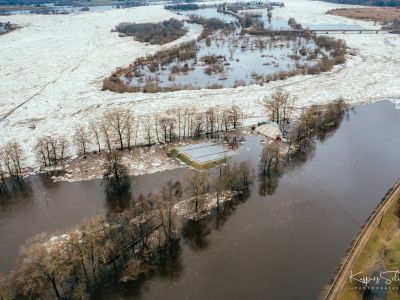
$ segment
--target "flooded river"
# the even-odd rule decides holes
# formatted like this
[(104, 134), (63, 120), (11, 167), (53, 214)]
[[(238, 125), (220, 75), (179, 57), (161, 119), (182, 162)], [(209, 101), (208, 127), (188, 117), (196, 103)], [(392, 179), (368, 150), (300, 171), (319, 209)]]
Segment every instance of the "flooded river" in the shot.
[[(232, 210), (231, 214), (223, 220), (214, 220), (197, 224), (183, 236), (179, 253), (164, 269), (136, 286), (109, 285), (104, 288), (100, 297), (108, 299), (315, 299), (328, 279), (355, 233), (399, 175), (400, 165), (400, 113), (389, 101), (355, 107), (334, 134), (323, 141), (317, 141), (307, 158), (296, 163), (278, 178), (260, 178), (256, 172), (249, 196)], [(25, 239), (42, 231), (52, 232), (76, 224), (84, 217), (113, 210), (106, 202), (100, 181), (69, 183), (61, 182), (53, 183), (43, 176), (33, 176), (27, 180), (24, 189), (17, 192), (10, 198), (2, 200), (0, 205), (1, 271), (8, 272), (13, 264), (16, 252)], [(183, 178), (187, 169), (177, 170), (132, 178), (133, 195), (156, 189), (170, 179)], [(248, 135), (236, 160), (250, 160), (256, 170), (262, 146), (259, 135)]]
[[(332, 53), (324, 48), (318, 46), (312, 38), (294, 37), (285, 37), (253, 36), (242, 33), (242, 29), (235, 17), (218, 12), (216, 8), (205, 8), (192, 11), (186, 11), (181, 14), (188, 16), (199, 16), (206, 19), (215, 18), (231, 25), (234, 30), (217, 30), (205, 38), (200, 39), (196, 42), (195, 49), (196, 54), (183, 58), (176, 57), (167, 63), (160, 63), (161, 59), (156, 59), (151, 63), (139, 64), (126, 74), (120, 77), (123, 82), (138, 91), (148, 86), (155, 86), (166, 89), (186, 88), (191, 89), (226, 87), (236, 87), (241, 85), (258, 84), (268, 81), (269, 76), (282, 72), (287, 72), (314, 66), (319, 61), (325, 58), (331, 57)], [(282, 20), (273, 19), (272, 23), (267, 23), (275, 29), (281, 27)]]

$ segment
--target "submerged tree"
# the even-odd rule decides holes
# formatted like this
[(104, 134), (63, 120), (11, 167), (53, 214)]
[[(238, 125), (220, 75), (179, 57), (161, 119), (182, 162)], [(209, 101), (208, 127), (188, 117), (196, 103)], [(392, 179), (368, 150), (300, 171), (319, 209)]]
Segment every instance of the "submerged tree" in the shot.
[(8, 283), (7, 277), (0, 273), (0, 299), (3, 300), (10, 300), (12, 299), (11, 294)]
[(197, 172), (193, 171), (191, 175), (188, 177), (187, 181), (189, 185), (189, 190), (192, 196), (193, 201), (192, 202), (194, 210), (197, 213), (200, 209), (200, 212), (203, 208), (205, 201), (206, 193), (208, 192), (209, 188), (209, 182), (208, 173), (206, 172)]
[(103, 183), (105, 187), (106, 194), (109, 196), (118, 195), (125, 192), (129, 191), (130, 187), (130, 183), (126, 166), (122, 162), (121, 154), (115, 151), (108, 155), (107, 154), (107, 159), (105, 163), (105, 171), (103, 174)]
[(172, 181), (168, 181), (166, 186), (164, 186), (161, 193), (161, 197), (157, 197), (156, 205), (158, 213), (162, 226), (166, 242), (170, 242), (177, 236), (178, 232), (178, 227), (179, 223), (173, 210), (175, 204), (181, 199), (182, 195), (182, 187), (181, 182), (177, 181), (173, 184)]
[(261, 174), (264, 175), (269, 174), (273, 170), (277, 170), (279, 164), (280, 154), (279, 144), (277, 143), (273, 143), (266, 145), (263, 149), (259, 164), (259, 169)]

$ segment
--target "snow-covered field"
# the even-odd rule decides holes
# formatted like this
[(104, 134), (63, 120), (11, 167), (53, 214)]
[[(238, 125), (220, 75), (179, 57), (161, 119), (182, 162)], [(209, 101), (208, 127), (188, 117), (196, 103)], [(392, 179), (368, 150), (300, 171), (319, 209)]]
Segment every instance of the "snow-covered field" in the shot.
[[(328, 73), (315, 76), (300, 76), (262, 86), (241, 87), (236, 89), (207, 90), (152, 94), (119, 94), (101, 91), (102, 79), (107, 76), (117, 67), (130, 64), (136, 57), (159, 50), (160, 46), (147, 46), (128, 38), (119, 38), (117, 33), (112, 33), (111, 29), (120, 22), (154, 22), (176, 16), (159, 6), (144, 7), (69, 15), (42, 16), (30, 15), (0, 16), (0, 21), (10, 21), (25, 27), (0, 38), (0, 120), (0, 146), (13, 139), (20, 141), (24, 148), (29, 164), (34, 165), (32, 151), (37, 137), (44, 135), (72, 136), (76, 125), (99, 117), (105, 110), (116, 107), (129, 107), (138, 115), (150, 112), (162, 112), (173, 107), (194, 105), (199, 108), (215, 105), (226, 106), (237, 104), (248, 114), (260, 115), (259, 100), (277, 89), (282, 89), (297, 96), (301, 105), (326, 102), (339, 97), (344, 97), (354, 103), (366, 103), (389, 98), (400, 107), (400, 35), (378, 34), (341, 34), (336, 36), (345, 39), (350, 47), (359, 49), (359, 55), (350, 58), (345, 67), (341, 66)], [(302, 24), (348, 23), (361, 25), (368, 28), (375, 28), (373, 23), (351, 20), (324, 14), (327, 10), (343, 6), (324, 2), (304, 0), (285, 0), (285, 8), (274, 10), (274, 15), (286, 19), (293, 16)], [(201, 32), (201, 25), (189, 25), (188, 34), (172, 44), (193, 39)]]

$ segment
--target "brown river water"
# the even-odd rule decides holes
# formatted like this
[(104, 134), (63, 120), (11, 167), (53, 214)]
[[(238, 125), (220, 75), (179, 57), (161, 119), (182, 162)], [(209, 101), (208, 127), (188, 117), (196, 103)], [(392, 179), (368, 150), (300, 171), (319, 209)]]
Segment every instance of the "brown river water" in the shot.
[[(249, 196), (231, 210), (223, 219), (211, 217), (190, 227), (183, 235), (179, 252), (162, 268), (139, 284), (123, 286), (116, 284), (106, 285), (97, 298), (106, 299), (315, 299), (330, 276), (354, 235), (383, 196), (400, 174), (400, 110), (396, 110), (392, 103), (386, 101), (353, 108), (334, 134), (321, 141), (317, 141), (314, 148), (304, 160), (297, 161), (278, 178), (260, 179), (256, 172)], [(23, 189), (19, 189), (10, 196), (0, 201), (0, 272), (7, 273), (13, 266), (19, 246), (28, 238), (43, 231), (54, 232), (79, 223), (82, 218), (100, 213), (106, 214), (115, 208), (107, 203), (99, 180), (70, 183), (62, 182), (54, 183), (45, 175), (36, 175), (27, 179)], [(171, 179), (185, 178), (186, 168), (161, 173), (132, 177), (133, 196), (155, 190)], [(250, 160), (256, 169), (263, 145), (258, 136), (248, 135), (235, 160)]]

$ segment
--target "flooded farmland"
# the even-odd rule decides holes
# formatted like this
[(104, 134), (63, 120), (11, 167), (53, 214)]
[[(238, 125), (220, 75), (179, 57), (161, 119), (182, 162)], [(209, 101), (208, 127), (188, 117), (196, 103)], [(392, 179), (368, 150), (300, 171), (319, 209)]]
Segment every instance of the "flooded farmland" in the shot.
[[(341, 45), (329, 46), (325, 43), (321, 43), (311, 35), (306, 36), (256, 35), (244, 34), (243, 28), (238, 19), (231, 15), (222, 13), (215, 8), (203, 8), (192, 11), (181, 13), (193, 19), (189, 22), (204, 22), (206, 30), (210, 30), (209, 26), (215, 26), (214, 30), (201, 36), (197, 42), (192, 42), (175, 49), (160, 51), (151, 57), (141, 58), (137, 60), (126, 69), (117, 70), (108, 83), (103, 86), (104, 89), (116, 90), (115, 83), (120, 83), (126, 86), (122, 91), (139, 92), (148, 92), (171, 91), (184, 89), (229, 88), (254, 84), (263, 84), (276, 79), (278, 73), (282, 79), (303, 72), (320, 72), (320, 70), (310, 70), (315, 66), (336, 56)], [(288, 20), (275, 19), (264, 21), (264, 13), (253, 18), (248, 15), (249, 22), (261, 22), (267, 30), (287, 29)], [(220, 28), (213, 19), (225, 22), (225, 28)]]
[[(336, 132), (315, 144), (307, 155), (298, 159), (277, 177), (262, 177), (255, 173), (250, 191), (246, 198), (232, 206), (228, 214), (222, 216), (214, 214), (204, 220), (192, 224), (184, 231), (177, 254), (156, 272), (139, 284), (128, 285), (112, 284), (104, 288), (99, 297), (103, 299), (210, 299), (254, 298), (289, 299), (314, 299), (321, 290), (353, 236), (384, 194), (397, 178), (400, 165), (400, 133), (389, 129), (400, 127), (400, 113), (391, 102), (381, 102), (353, 108)], [(24, 186), (0, 202), (1, 272), (10, 272), (19, 246), (28, 238), (42, 231), (54, 232), (78, 223), (83, 217), (123, 209), (124, 201), (112, 206), (106, 201), (99, 181), (69, 183), (63, 182), (54, 183), (44, 176), (33, 176), (26, 180)], [(157, 189), (170, 179), (183, 179), (188, 169), (177, 170), (132, 178), (132, 197)], [(249, 160), (256, 171), (263, 146), (260, 136), (251, 134), (246, 136), (235, 160)]]

